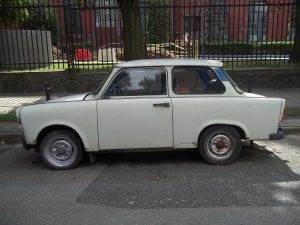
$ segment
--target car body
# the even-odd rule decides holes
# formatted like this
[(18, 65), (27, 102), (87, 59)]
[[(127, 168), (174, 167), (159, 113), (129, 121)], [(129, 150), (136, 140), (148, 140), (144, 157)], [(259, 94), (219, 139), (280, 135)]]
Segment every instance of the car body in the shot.
[[(96, 152), (123, 149), (128, 149), (138, 151), (142, 149), (167, 149), (198, 148), (203, 158), (208, 162), (214, 164), (226, 164), (232, 162), (238, 155), (240, 151), (241, 139), (253, 140), (264, 139), (277, 139), (282, 138), (282, 133), (278, 131), (285, 107), (285, 99), (271, 98), (241, 91), (224, 70), (222, 62), (210, 60), (163, 59), (129, 61), (115, 65), (108, 77), (95, 92), (75, 95), (54, 99), (41, 104), (23, 106), (16, 111), (17, 117), (22, 125), (24, 133), (24, 144), (25, 148), (34, 147), (40, 151), (47, 165), (56, 169), (66, 169), (71, 168), (78, 164), (81, 159), (73, 159), (72, 163), (66, 163), (76, 151)], [(83, 157), (81, 152), (78, 157)]]

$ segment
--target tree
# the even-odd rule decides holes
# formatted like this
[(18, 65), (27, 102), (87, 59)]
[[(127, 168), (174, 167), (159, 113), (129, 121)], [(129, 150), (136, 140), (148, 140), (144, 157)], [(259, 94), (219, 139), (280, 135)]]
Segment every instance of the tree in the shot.
[(28, 18), (29, 15), (28, 10), (26, 7), (26, 3), (30, 2), (29, 1), (29, 0), (25, 3), (24, 4), (24, 0), (0, 0), (0, 23), (7, 25), (15, 25), (21, 23)]
[(295, 30), (294, 43), (293, 48), (291, 53), (290, 62), (293, 63), (300, 63), (300, 0), (295, 0), (296, 4), (296, 8), (295, 23)]
[(167, 9), (163, 7), (168, 5), (163, 3), (165, 2), (163, 2), (156, 0), (151, 0), (150, 5), (149, 16), (147, 30), (149, 34), (149, 42), (157, 44), (158, 43), (164, 42), (166, 38), (166, 34), (169, 30), (169, 14)]
[(53, 45), (56, 45), (60, 40), (60, 25), (59, 21), (54, 12), (53, 8), (49, 7), (49, 1), (47, 0), (31, 0), (33, 1), (29, 4), (28, 11), (28, 16), (23, 22), (21, 26), (23, 29), (36, 30), (46, 30), (51, 31), (51, 40)]
[(141, 14), (139, 6), (139, 0), (117, 0), (119, 6), (122, 14), (123, 28), (122, 34), (124, 45), (124, 59), (129, 60), (145, 58), (145, 40), (144, 33), (142, 29)]
[(58, 18), (55, 15), (53, 8), (49, 7), (49, 1), (47, 0), (0, 0), (0, 23), (7, 25), (16, 25), (18, 28), (34, 30), (47, 30), (51, 31), (52, 44), (56, 45), (60, 39), (60, 26)]

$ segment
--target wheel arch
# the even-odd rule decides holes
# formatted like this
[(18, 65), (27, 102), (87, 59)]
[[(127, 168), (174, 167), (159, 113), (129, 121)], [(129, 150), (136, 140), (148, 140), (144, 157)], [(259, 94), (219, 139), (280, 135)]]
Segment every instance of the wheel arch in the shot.
[(241, 126), (234, 124), (230, 124), (219, 123), (215, 124), (211, 124), (204, 127), (200, 132), (198, 136), (198, 145), (200, 140), (200, 139), (204, 132), (210, 128), (216, 126), (226, 126), (234, 128), (239, 134), (241, 138), (242, 139), (246, 139), (247, 137), (247, 133)]
[(37, 151), (39, 151), (39, 147), (43, 138), (49, 133), (52, 131), (59, 130), (64, 130), (68, 131), (72, 133), (78, 138), (81, 143), (83, 148), (85, 148), (84, 143), (81, 137), (77, 131), (73, 128), (70, 128), (72, 127), (65, 125), (61, 125), (57, 124), (55, 125), (50, 125), (43, 128), (38, 134), (36, 141)]

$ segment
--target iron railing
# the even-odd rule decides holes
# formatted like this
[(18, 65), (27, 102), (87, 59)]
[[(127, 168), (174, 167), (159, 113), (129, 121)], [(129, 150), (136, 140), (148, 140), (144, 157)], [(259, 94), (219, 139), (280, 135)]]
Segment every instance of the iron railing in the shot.
[[(139, 0), (140, 21), (142, 25), (140, 38), (145, 39), (145, 54), (142, 58), (180, 58), (213, 59), (223, 61), (226, 67), (249, 67), (264, 66), (269, 67), (290, 65), (289, 60), (294, 41), (295, 29), (296, 4), (294, 0), (256, 0), (250, 1), (232, 0)], [(96, 70), (106, 68), (124, 59), (124, 44), (122, 40), (122, 15), (116, 0), (24, 0), (22, 4), (16, 5), (9, 4), (10, 0), (1, 5), (1, 11), (8, 13), (0, 15), (0, 50), (1, 54), (0, 65), (0, 70), (36, 70), (68, 69), (73, 70)], [(133, 36), (136, 28), (132, 28)]]

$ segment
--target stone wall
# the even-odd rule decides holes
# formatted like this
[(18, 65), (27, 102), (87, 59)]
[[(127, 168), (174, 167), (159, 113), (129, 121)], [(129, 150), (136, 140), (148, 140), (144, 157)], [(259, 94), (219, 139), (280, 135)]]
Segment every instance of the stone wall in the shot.
[[(95, 90), (103, 81), (107, 73), (103, 72), (87, 73), (70, 74), (65, 71), (57, 71), (53, 72), (36, 72), (0, 73), (0, 93), (19, 93), (24, 92), (28, 93), (39, 92), (44, 92), (44, 83), (49, 83), (52, 92), (82, 92)], [(300, 68), (286, 68), (284, 69), (252, 69), (228, 70), (228, 72), (238, 85), (246, 90), (248, 78), (248, 74), (253, 74), (253, 86), (257, 88), (284, 88), (295, 87), (300, 88)]]
[(251, 74), (253, 81), (253, 86), (259, 88), (284, 88), (295, 87), (300, 88), (300, 68), (294, 68), (263, 69), (247, 69), (231, 70), (227, 70), (227, 71), (235, 82), (241, 87), (243, 88), (247, 87), (248, 75)]
[(0, 93), (24, 93), (43, 92), (45, 83), (50, 83), (51, 92), (76, 92), (91, 91), (96, 89), (101, 84), (105, 77), (106, 73), (88, 73), (70, 74), (64, 71), (57, 71), (53, 72), (31, 72), (9, 73), (0, 73)]

